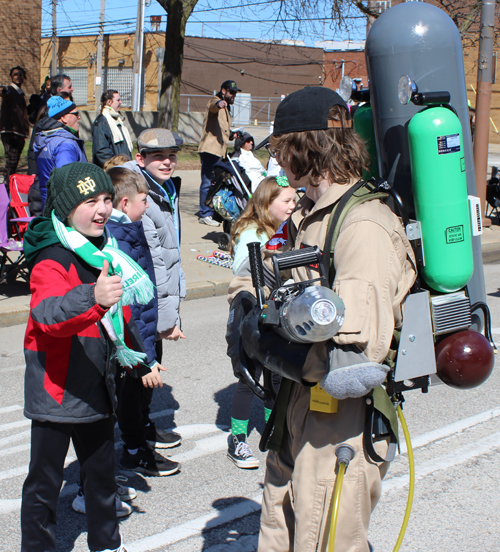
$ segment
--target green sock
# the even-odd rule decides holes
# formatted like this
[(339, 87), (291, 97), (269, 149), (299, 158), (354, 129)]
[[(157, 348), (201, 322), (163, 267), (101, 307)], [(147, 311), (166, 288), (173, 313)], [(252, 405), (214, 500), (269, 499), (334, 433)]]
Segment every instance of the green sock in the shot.
[(266, 407), (264, 407), (265, 421), (267, 423), (271, 414), (272, 411), (273, 410)]
[(246, 437), (248, 426), (249, 420), (240, 420), (233, 418), (231, 418), (231, 432), (233, 435), (237, 435), (244, 434)]

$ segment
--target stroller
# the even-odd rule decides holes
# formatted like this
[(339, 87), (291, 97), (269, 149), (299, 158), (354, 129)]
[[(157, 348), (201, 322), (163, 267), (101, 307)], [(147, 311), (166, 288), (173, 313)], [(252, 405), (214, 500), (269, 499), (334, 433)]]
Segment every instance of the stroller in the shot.
[(251, 185), (250, 180), (243, 169), (239, 165), (237, 161), (229, 158), (224, 160), (220, 160), (215, 164), (211, 186), (205, 204), (209, 207), (214, 209), (215, 213), (215, 219), (223, 223), (223, 234), (219, 237), (218, 244), (218, 248), (223, 251), (229, 250), (231, 228), (233, 223), (237, 220), (243, 211), (251, 195), (250, 190)]

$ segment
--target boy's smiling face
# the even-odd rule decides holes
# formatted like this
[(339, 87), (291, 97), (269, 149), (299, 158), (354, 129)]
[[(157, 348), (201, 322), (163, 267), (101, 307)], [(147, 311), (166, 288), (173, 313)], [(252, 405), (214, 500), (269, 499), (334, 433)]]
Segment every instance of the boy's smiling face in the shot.
[(110, 193), (106, 192), (90, 198), (79, 204), (68, 216), (67, 221), (67, 225), (87, 237), (99, 237), (103, 234), (105, 225), (111, 214), (112, 210), (112, 197)]
[(157, 181), (162, 183), (171, 178), (175, 170), (177, 163), (177, 150), (173, 149), (163, 149), (158, 151), (138, 153), (136, 156), (137, 163), (142, 167)]
[(148, 197), (146, 193), (138, 192), (133, 198), (125, 197), (121, 200), (118, 210), (124, 212), (129, 217), (132, 222), (136, 222), (141, 220), (143, 215), (149, 206), (148, 201)]

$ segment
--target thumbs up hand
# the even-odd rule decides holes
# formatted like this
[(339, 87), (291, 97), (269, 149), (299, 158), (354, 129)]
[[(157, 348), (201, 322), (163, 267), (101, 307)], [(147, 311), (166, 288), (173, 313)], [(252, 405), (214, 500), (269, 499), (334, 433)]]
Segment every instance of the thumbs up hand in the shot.
[(113, 276), (108, 276), (109, 264), (105, 259), (102, 270), (97, 280), (94, 291), (96, 301), (102, 308), (109, 308), (115, 304), (120, 300), (122, 293), (122, 287), (121, 278), (115, 275)]

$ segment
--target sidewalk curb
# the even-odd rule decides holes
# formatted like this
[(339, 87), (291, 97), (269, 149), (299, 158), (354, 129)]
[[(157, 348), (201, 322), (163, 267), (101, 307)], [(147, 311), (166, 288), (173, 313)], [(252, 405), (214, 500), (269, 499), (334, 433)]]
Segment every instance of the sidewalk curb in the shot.
[(12, 305), (3, 307), (0, 306), (0, 328), (8, 327), (13, 325), (26, 324), (28, 320), (30, 309), (29, 305), (21, 304), (16, 305)]
[[(191, 283), (187, 285), (186, 296), (186, 301), (226, 295), (231, 279), (215, 280), (204, 282)], [(22, 302), (7, 306), (0, 306), (0, 328), (27, 323), (29, 316), (30, 309), (29, 304), (29, 300), (30, 296), (26, 296), (25, 300), (28, 304)]]

